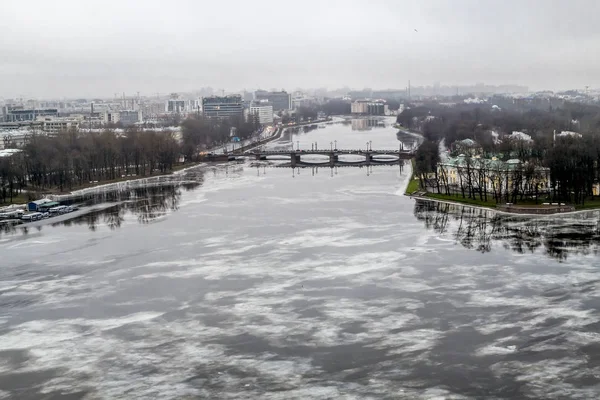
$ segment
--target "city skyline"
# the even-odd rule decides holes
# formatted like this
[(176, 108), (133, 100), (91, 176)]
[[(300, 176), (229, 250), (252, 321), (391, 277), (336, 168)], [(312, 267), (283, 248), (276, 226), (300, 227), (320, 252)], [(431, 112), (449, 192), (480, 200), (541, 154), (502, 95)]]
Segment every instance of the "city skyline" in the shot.
[[(111, 95), (71, 96), (59, 96), (37, 97), (16, 96), (10, 97), (0, 95), (0, 102), (29, 102), (33, 101), (46, 102), (70, 102), (74, 101), (109, 102), (127, 102), (136, 101), (137, 99), (162, 102), (175, 99), (196, 102), (207, 96), (228, 96), (235, 95), (250, 96), (251, 100), (255, 100), (255, 93), (266, 92), (272, 93), (284, 92), (291, 96), (296, 95), (301, 96), (355, 99), (366, 98), (393, 98), (397, 99), (408, 98), (409, 90), (413, 97), (426, 98), (438, 96), (443, 98), (456, 95), (465, 96), (474, 96), (480, 94), (520, 95), (527, 94), (543, 93), (546, 91), (530, 91), (527, 86), (513, 85), (509, 84), (489, 85), (481, 82), (463, 85), (441, 84), (435, 81), (433, 84), (413, 85), (400, 88), (351, 87), (347, 85), (339, 88), (308, 88), (282, 89), (247, 88), (227, 91), (210, 87), (203, 87), (199, 89), (176, 91), (146, 93), (137, 91), (132, 93), (116, 92)], [(572, 90), (584, 92), (586, 88), (575, 88), (555, 92), (559, 93)], [(593, 89), (594, 94), (599, 89)], [(586, 89), (591, 92), (593, 88)]]
[(1, 42), (0, 83), (2, 97), (108, 97), (116, 93), (163, 93), (187, 91), (206, 86), (232, 91), (244, 88), (343, 87), (404, 88), (409, 79), (417, 86), (439, 81), (460, 85), (476, 83), (525, 85), (534, 90), (594, 87), (599, 61), (595, 55), (595, 44), (600, 37), (600, 28), (593, 22), (600, 5), (590, 0), (567, 2), (533, 0), (526, 2), (512, 0), (492, 5), (470, 0), (452, 2), (436, 1), (422, 3), (382, 0), (367, 3), (355, 1), (305, 2), (293, 12), (285, 12), (275, 1), (212, 3), (208, 6), (185, 0), (174, 1), (167, 7), (157, 0), (120, 2), (107, 0), (100, 8), (69, 0), (50, 4), (34, 0), (26, 3), (12, 2), (6, 4), (0, 29), (9, 39)]

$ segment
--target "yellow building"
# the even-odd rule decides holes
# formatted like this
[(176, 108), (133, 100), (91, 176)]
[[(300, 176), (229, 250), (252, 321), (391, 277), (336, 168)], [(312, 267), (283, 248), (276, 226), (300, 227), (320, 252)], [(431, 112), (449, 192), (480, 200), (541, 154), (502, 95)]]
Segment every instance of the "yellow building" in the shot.
[(532, 172), (527, 164), (517, 159), (512, 159), (505, 162), (496, 158), (486, 159), (478, 156), (472, 157), (461, 155), (455, 158), (450, 158), (438, 163), (438, 176), (442, 185), (446, 184), (451, 187), (460, 188), (462, 181), (462, 186), (467, 186), (470, 178), (470, 184), (479, 190), (480, 182), (484, 183), (484, 190), (489, 193), (494, 192), (494, 188), (505, 187), (512, 187), (515, 174), (520, 171), (521, 177), (521, 192), (534, 194), (537, 186), (537, 193), (549, 192), (550, 188), (550, 172), (548, 168), (535, 166)]

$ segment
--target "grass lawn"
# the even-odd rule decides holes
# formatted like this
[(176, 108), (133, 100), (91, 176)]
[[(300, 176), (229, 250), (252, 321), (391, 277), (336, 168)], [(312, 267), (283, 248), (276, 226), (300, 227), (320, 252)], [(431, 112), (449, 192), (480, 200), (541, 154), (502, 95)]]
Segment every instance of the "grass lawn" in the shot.
[(405, 193), (410, 195), (411, 194), (419, 190), (420, 188), (420, 184), (419, 180), (411, 177), (411, 179), (408, 184), (406, 189)]
[(600, 208), (600, 198), (595, 196), (594, 200), (588, 199), (586, 199), (583, 205), (579, 204), (580, 205), (575, 205), (575, 208), (578, 210), (595, 209)]
[(419, 190), (420, 188), (420, 182), (419, 180), (415, 178), (414, 174), (415, 168), (415, 163), (414, 159), (411, 159), (412, 167), (412, 174), (409, 182), (405, 191), (405, 195), (409, 195)]

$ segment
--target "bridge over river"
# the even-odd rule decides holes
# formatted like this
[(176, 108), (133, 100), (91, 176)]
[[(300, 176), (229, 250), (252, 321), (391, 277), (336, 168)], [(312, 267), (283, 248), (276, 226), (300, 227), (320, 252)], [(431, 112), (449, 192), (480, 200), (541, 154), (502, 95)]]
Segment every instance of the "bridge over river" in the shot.
[[(209, 161), (233, 161), (245, 158), (253, 158), (257, 160), (272, 160), (289, 159), (291, 166), (311, 164), (344, 164), (342, 163), (367, 165), (373, 163), (383, 163), (398, 162), (404, 160), (414, 158), (414, 150), (382, 150), (338, 149), (331, 150), (289, 150), (277, 151), (269, 150), (265, 151), (257, 150), (252, 151), (219, 155), (208, 155)], [(340, 156), (359, 156), (362, 160), (348, 160), (340, 159)], [(315, 160), (312, 156), (318, 156), (327, 157), (326, 161)]]

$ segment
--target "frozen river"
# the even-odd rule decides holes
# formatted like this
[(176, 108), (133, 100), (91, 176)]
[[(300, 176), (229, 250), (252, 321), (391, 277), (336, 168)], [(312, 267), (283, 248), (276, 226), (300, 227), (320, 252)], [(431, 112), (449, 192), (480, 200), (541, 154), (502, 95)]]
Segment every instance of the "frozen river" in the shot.
[[(509, 218), (467, 208), (417, 202), (402, 195), (410, 170), (409, 166), (294, 170), (252, 162), (195, 168), (161, 186), (131, 189), (99, 198), (102, 208), (55, 224), (0, 232), (0, 398), (33, 399), (168, 399), (225, 398), (298, 399), (594, 399), (600, 395), (600, 328), (599, 217), (597, 212), (563, 218)], [(335, 140), (339, 148), (365, 147), (397, 149), (402, 139), (406, 148), (415, 147), (415, 136), (397, 133), (388, 120), (384, 123), (358, 121), (287, 132), (274, 147), (294, 142), (307, 149), (315, 142), (326, 148)]]

